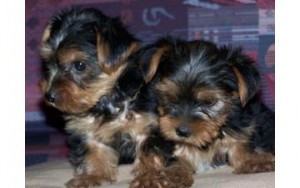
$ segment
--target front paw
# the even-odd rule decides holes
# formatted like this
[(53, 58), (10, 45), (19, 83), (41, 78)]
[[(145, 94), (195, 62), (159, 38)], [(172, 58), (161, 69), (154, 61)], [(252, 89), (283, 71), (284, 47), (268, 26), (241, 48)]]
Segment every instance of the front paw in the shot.
[(167, 178), (162, 175), (163, 174), (150, 172), (141, 175), (137, 177), (131, 182), (130, 187), (131, 188), (170, 188), (170, 183)]
[(133, 180), (130, 185), (130, 188), (187, 188), (192, 186), (193, 182), (193, 178), (191, 177), (179, 177), (178, 174), (171, 173), (168, 171), (163, 170), (163, 171), (150, 172), (140, 175)]
[(234, 170), (234, 173), (238, 174), (242, 174), (259, 173), (275, 171), (275, 161), (260, 161), (251, 160), (247, 161), (238, 168)]
[(100, 186), (103, 180), (103, 178), (96, 176), (78, 176), (70, 180), (65, 184), (67, 188), (84, 188), (95, 187)]

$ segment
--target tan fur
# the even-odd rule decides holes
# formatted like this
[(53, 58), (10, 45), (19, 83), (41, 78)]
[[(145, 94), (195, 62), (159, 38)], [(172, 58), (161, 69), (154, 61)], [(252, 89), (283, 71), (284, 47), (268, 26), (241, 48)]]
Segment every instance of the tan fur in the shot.
[(193, 183), (193, 178), (192, 176), (194, 172), (192, 167), (189, 162), (181, 158), (169, 166), (166, 166), (164, 159), (160, 156), (154, 153), (143, 153), (138, 156), (139, 161), (134, 168), (133, 173), (135, 177), (131, 183), (129, 188), (141, 188), (139, 187), (148, 188), (183, 188), (190, 187)]
[(233, 67), (232, 68), (236, 76), (238, 84), (238, 90), (241, 102), (243, 106), (245, 106), (247, 102), (247, 99), (248, 95), (247, 97), (248, 90), (245, 82), (243, 77), (237, 68)]
[(212, 142), (219, 136), (220, 128), (223, 124), (225, 122), (225, 118), (223, 116), (221, 120), (221, 118), (216, 122), (200, 122), (191, 124), (192, 128), (192, 132), (194, 135), (191, 139), (190, 143), (199, 143), (199, 146), (206, 146), (204, 145), (209, 144)]
[(117, 173), (118, 159), (117, 153), (108, 146), (98, 142), (91, 137), (87, 137), (88, 141), (87, 140), (88, 148), (89, 152), (84, 161), (85, 165), (84, 173), (76, 176), (65, 185), (69, 188), (89, 187), (91, 182), (93, 182), (93, 185), (101, 185), (102, 181), (107, 181), (112, 182), (116, 181), (117, 177)]
[(122, 121), (122, 116), (121, 118), (117, 118), (113, 121), (103, 124), (100, 131), (95, 134), (97, 138), (98, 137), (102, 138), (104, 142), (108, 142), (113, 137), (111, 136), (115, 134), (119, 131), (125, 134), (127, 134), (126, 133), (130, 135), (134, 142), (137, 142), (137, 137), (143, 135), (147, 135), (147, 131), (148, 131), (147, 127), (153, 124), (157, 124), (155, 116), (150, 114), (144, 113), (139, 113), (133, 112), (133, 115), (127, 119), (127, 118)]
[(204, 152), (199, 150), (200, 149), (194, 146), (195, 145), (181, 144), (177, 144), (176, 147), (174, 154), (176, 157), (180, 157), (186, 160), (192, 167), (195, 172), (202, 172), (206, 170), (211, 168), (211, 164), (213, 160), (215, 153), (209, 150), (209, 151)]
[(48, 40), (50, 38), (51, 28), (50, 24), (46, 25), (46, 26), (42, 35), (41, 41), (44, 42)]
[(148, 113), (143, 113), (131, 112), (131, 115), (121, 113), (116, 119), (109, 122), (103, 123), (101, 116), (99, 117), (92, 116), (88, 114), (80, 116), (76, 115), (67, 116), (68, 122), (66, 126), (67, 131), (75, 132), (87, 136), (87, 139), (89, 155), (85, 159), (85, 164), (87, 176), (82, 177), (82, 175), (69, 181), (68, 186), (70, 187), (78, 187), (88, 185), (92, 182), (99, 185), (104, 181), (109, 181), (111, 182), (116, 180), (118, 157), (115, 151), (107, 145), (111, 142), (114, 135), (119, 132), (130, 134), (132, 141), (136, 143), (138, 148), (143, 140), (149, 133), (148, 133), (150, 125), (157, 124), (156, 116)]
[(195, 95), (196, 99), (201, 100), (214, 100), (218, 98), (218, 96), (222, 96), (224, 99), (223, 95), (224, 97), (225, 92), (222, 90), (218, 89), (212, 90), (213, 89), (200, 88), (196, 88), (194, 92), (196, 96)]
[(127, 50), (123, 53), (121, 55), (119, 59), (118, 58), (118, 63), (116, 64), (121, 64), (127, 60), (130, 55), (136, 52), (137, 52), (137, 51), (139, 48), (139, 44), (136, 42), (132, 43), (131, 44)]
[(164, 46), (166, 47), (163, 47), (157, 50), (155, 54), (151, 57), (149, 70), (145, 78), (146, 82), (146, 83), (150, 82), (153, 77), (155, 74), (160, 62), (160, 59), (169, 48), (169, 47)]
[(196, 147), (191, 145), (185, 144), (176, 144), (175, 156), (181, 157), (188, 161), (190, 165), (192, 165), (193, 169), (198, 172), (202, 172), (213, 167), (211, 166), (216, 158), (221, 159), (225, 161), (228, 155), (229, 164), (233, 166), (235, 173), (254, 173), (272, 171), (275, 169), (275, 157), (271, 153), (267, 153), (263, 151), (259, 150), (252, 150), (247, 147), (248, 137), (240, 137), (236, 138), (225, 134), (223, 139), (218, 139), (205, 151), (200, 150)]
[(162, 133), (168, 138), (179, 141), (180, 142), (184, 142), (198, 147), (202, 147), (209, 143), (213, 142), (215, 138), (219, 135), (220, 128), (224, 123), (226, 120), (226, 116), (222, 117), (214, 121), (205, 121), (193, 122), (189, 122), (189, 125), (188, 125), (191, 130), (192, 134), (190, 137), (186, 138), (179, 137), (176, 133), (176, 128), (183, 124), (182, 120), (167, 116), (163, 116), (161, 117), (160, 118), (160, 128)]
[(160, 97), (164, 97), (169, 100), (176, 100), (180, 91), (180, 89), (174, 82), (166, 78), (161, 81), (155, 86), (156, 90), (160, 92), (158, 93), (163, 93), (163, 96)]
[(45, 28), (43, 34), (42, 33), (41, 45), (40, 54), (42, 58), (47, 59), (50, 55), (52, 52), (52, 48), (51, 50), (50, 46), (45, 42), (49, 39), (51, 31), (51, 27), (49, 23)]
[(47, 85), (47, 81), (45, 79), (41, 79), (39, 82), (39, 87), (42, 93), (45, 93), (46, 91)]
[[(99, 81), (98, 82), (94, 82), (88, 85), (83, 88), (78, 87), (75, 83), (66, 79), (60, 81), (60, 84), (56, 86), (56, 90), (58, 94), (57, 100), (55, 104), (51, 103), (48, 104), (57, 108), (62, 111), (67, 112), (71, 114), (75, 114), (82, 113), (87, 110), (94, 106), (101, 96), (105, 95), (110, 93), (115, 83), (119, 76), (122, 72), (126, 66), (121, 66), (117, 71), (109, 75), (106, 74), (102, 74), (98, 77)], [(48, 90), (52, 83), (46, 83), (48, 84), (43, 83), (44, 91)]]
[[(87, 152), (82, 156), (83, 162), (76, 166), (74, 178), (65, 185), (69, 188), (73, 188), (99, 186), (104, 181), (112, 182), (116, 180), (117, 169), (119, 154), (110, 145), (117, 133), (129, 134), (135, 143), (139, 146), (148, 133), (148, 127), (152, 124), (157, 124), (157, 120), (154, 114), (129, 111), (128, 104), (132, 101), (125, 101), (124, 108), (122, 112), (113, 120), (107, 119), (103, 120), (105, 117), (100, 114), (95, 115), (90, 111), (97, 103), (102, 96), (111, 94), (117, 80), (127, 66), (127, 60), (129, 56), (138, 50), (139, 46), (137, 42), (133, 42), (123, 53), (117, 55), (116, 59), (110, 58), (111, 54), (110, 47), (106, 40), (102, 38), (97, 30), (96, 47), (98, 66), (97, 71), (90, 72), (91, 66), (86, 66), (87, 70), (74, 73), (70, 66), (75, 62), (79, 61), (84, 63), (91, 58), (85, 53), (74, 46), (60, 46), (61, 39), (68, 40), (67, 38), (60, 38), (68, 35), (68, 33), (63, 33), (66, 35), (58, 35), (54, 49), (48, 44), (51, 31), (49, 24), (45, 29), (43, 34), (41, 48), (41, 55), (49, 64), (49, 71), (46, 79), (40, 82), (40, 88), (44, 94), (54, 95), (54, 99), (46, 102), (57, 109), (69, 115), (65, 116), (67, 121), (66, 130), (73, 134), (81, 136), (83, 143), (87, 148)], [(57, 66), (51, 66), (51, 62), (54, 59), (53, 65)], [(96, 73), (100, 75), (95, 79)], [(118, 113), (118, 108), (115, 112)]]
[(135, 52), (136, 52), (139, 47), (138, 43), (135, 42), (131, 44), (127, 50), (122, 54), (119, 56), (117, 62), (116, 62), (112, 65), (109, 64), (110, 54), (111, 54), (109, 44), (104, 41), (101, 37), (100, 33), (98, 31), (97, 34), (97, 51), (98, 61), (99, 65), (105, 73), (110, 74), (116, 71), (119, 67), (120, 66), (125, 63), (129, 56)]
[(53, 51), (49, 44), (45, 43), (42, 43), (40, 50), (40, 54), (43, 59), (48, 59), (53, 52)]
[(120, 117), (124, 115), (122, 113), (113, 120), (108, 122), (102, 123), (102, 117), (97, 118), (88, 115), (83, 117), (73, 116), (67, 116), (68, 122), (65, 128), (69, 131), (75, 131), (82, 134), (86, 135), (90, 135), (95, 138), (98, 142), (105, 143), (109, 143), (115, 134), (119, 132), (126, 133), (130, 135), (134, 142), (139, 143), (139, 137), (148, 134), (148, 126), (157, 124), (156, 116), (148, 113), (142, 113), (132, 112), (133, 114), (132, 116), (128, 116)]
[(176, 135), (175, 128), (180, 124), (180, 120), (175, 118), (172, 118), (168, 116), (161, 116), (159, 120), (159, 124), (161, 132), (168, 138), (173, 139), (181, 139)]
[(109, 73), (109, 70), (106, 70), (106, 68), (105, 64), (108, 63), (105, 61), (108, 61), (110, 53), (109, 47), (107, 43), (105, 43), (103, 39), (101, 39), (100, 33), (97, 33), (97, 50), (98, 62), (99, 64), (106, 73)]
[(165, 166), (165, 162), (162, 156), (157, 155), (153, 153), (142, 153), (144, 154), (140, 154), (138, 158), (139, 161), (138, 162), (135, 166), (132, 172), (135, 175), (133, 176), (138, 176), (143, 174), (150, 170), (156, 170), (154, 171), (162, 170)]
[(248, 146), (244, 143), (239, 141), (232, 144), (228, 154), (229, 162), (234, 168), (234, 172), (240, 174), (240, 173), (244, 174), (249, 173), (256, 173), (274, 171), (275, 169), (275, 156), (270, 153), (268, 153), (258, 150), (254, 150), (254, 151), (247, 147)]
[[(118, 67), (124, 64), (130, 55), (134, 53), (138, 50), (139, 46), (138, 43), (135, 42), (130, 45), (130, 46), (126, 51), (121, 54), (116, 63), (112, 66), (108, 64), (103, 64), (101, 65), (103, 69), (106, 73), (110, 74), (116, 71), (117, 68), (118, 70)], [(104, 51), (103, 53), (105, 53)]]
[(79, 50), (75, 48), (66, 48), (68, 49), (63, 49), (58, 51), (57, 54), (58, 59), (60, 63), (61, 64), (65, 64), (72, 63), (76, 61), (84, 61), (88, 59), (86, 54)]

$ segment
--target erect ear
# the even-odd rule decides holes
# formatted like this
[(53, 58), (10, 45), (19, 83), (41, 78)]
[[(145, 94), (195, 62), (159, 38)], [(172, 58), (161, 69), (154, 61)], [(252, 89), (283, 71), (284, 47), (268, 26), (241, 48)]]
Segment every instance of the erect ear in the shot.
[(112, 69), (115, 68), (113, 63), (110, 67), (108, 62), (110, 54), (110, 50), (108, 45), (103, 38), (102, 38), (100, 33), (96, 27), (96, 37), (97, 43), (96, 43), (98, 62), (100, 66), (104, 72), (109, 73), (113, 71)]
[[(110, 74), (116, 71), (121, 65), (125, 63), (129, 56), (138, 50), (139, 46), (138, 42), (126, 31), (125, 30), (117, 31), (113, 30), (113, 31), (108, 30), (102, 31), (100, 33), (100, 29), (96, 28), (96, 29), (97, 50), (98, 62), (100, 66), (105, 73)], [(126, 32), (122, 34), (119, 34), (123, 32)], [(114, 27), (116, 26), (111, 26)]]
[(41, 42), (40, 54), (42, 57), (42, 58), (46, 59), (52, 52), (52, 48), (50, 46), (47, 42), (50, 37), (51, 29), (51, 25), (49, 24), (48, 23), (45, 27), (45, 28), (42, 35)]
[(153, 47), (145, 50), (142, 55), (141, 60), (142, 67), (146, 83), (149, 83), (152, 79), (156, 73), (162, 57), (170, 48), (170, 46), (162, 46), (160, 47)]
[(242, 106), (245, 106), (250, 99), (255, 95), (257, 94), (260, 87), (261, 80), (260, 77), (258, 70), (254, 67), (254, 61), (247, 56), (243, 54), (242, 53), (242, 49), (233, 49), (230, 47), (222, 47), (220, 54), (225, 55), (226, 59), (229, 63), (235, 76), (237, 87), (238, 92), (239, 96)]
[(45, 28), (42, 35), (42, 41), (41, 39), (42, 43), (46, 41), (50, 38), (51, 28), (50, 24), (47, 24), (45, 27)]

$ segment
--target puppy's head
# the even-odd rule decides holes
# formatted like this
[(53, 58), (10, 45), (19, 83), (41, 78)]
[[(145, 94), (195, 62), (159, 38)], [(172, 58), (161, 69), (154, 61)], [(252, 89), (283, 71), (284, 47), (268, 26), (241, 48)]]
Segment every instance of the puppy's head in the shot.
[(188, 42), (171, 38), (165, 38), (145, 48), (144, 58), (142, 62), (145, 74), (146, 80), (150, 80), (159, 97), (160, 129), (165, 136), (170, 139), (194, 145), (200, 148), (205, 148), (217, 138), (220, 136), (221, 127), (225, 125), (229, 118), (239, 109), (243, 108), (252, 97), (256, 94), (259, 87), (259, 76), (250, 59), (243, 55), (240, 50), (232, 49), (228, 47), (219, 48), (212, 43), (204, 41), (194, 41)]
[(105, 16), (101, 11), (91, 9), (72, 9), (55, 15), (47, 25), (42, 36), (41, 55), (44, 60), (43, 66), (46, 74), (40, 83), (41, 89), (45, 97), (45, 101), (50, 105), (66, 113), (73, 114), (81, 113), (93, 107), (100, 98), (110, 92), (116, 80), (126, 65), (126, 61), (130, 54), (137, 50), (138, 45), (137, 41), (125, 28), (118, 18), (112, 18)]

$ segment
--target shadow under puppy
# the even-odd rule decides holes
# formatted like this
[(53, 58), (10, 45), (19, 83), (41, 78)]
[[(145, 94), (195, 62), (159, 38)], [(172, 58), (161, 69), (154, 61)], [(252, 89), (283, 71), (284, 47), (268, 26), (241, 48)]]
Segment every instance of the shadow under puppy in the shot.
[(139, 158), (134, 170), (135, 177), (130, 187), (164, 187), (173, 188), (190, 187), (193, 183), (193, 173), (201, 172), (225, 163), (231, 165), (234, 169), (234, 173), (254, 173), (275, 171), (275, 114), (260, 102), (256, 100), (255, 95), (259, 92), (260, 82), (259, 73), (253, 65), (253, 61), (243, 54), (241, 49), (235, 49), (227, 46), (218, 48), (215, 44), (207, 41), (185, 41), (169, 37), (164, 37), (144, 48), (144, 54), (141, 60), (148, 83), (151, 79), (151, 86), (159, 98), (159, 129), (154, 129), (152, 133), (142, 144)]
[(66, 187), (87, 187), (99, 185), (104, 181), (112, 182), (116, 180), (118, 162), (120, 158), (133, 161), (135, 157), (137, 144), (146, 136), (149, 126), (156, 124), (155, 107), (156, 101), (152, 101), (152, 94), (143, 86), (144, 82), (142, 71), (137, 63), (135, 53), (139, 48), (138, 40), (129, 33), (118, 18), (111, 18), (106, 16), (101, 12), (93, 8), (82, 9), (76, 8), (61, 12), (53, 17), (46, 27), (42, 37), (41, 55), (44, 60), (45, 75), (40, 85), (47, 104), (63, 112), (67, 121), (64, 129), (71, 134), (70, 143), (70, 150), (69, 158), (71, 163), (75, 168), (74, 178), (67, 183)]

